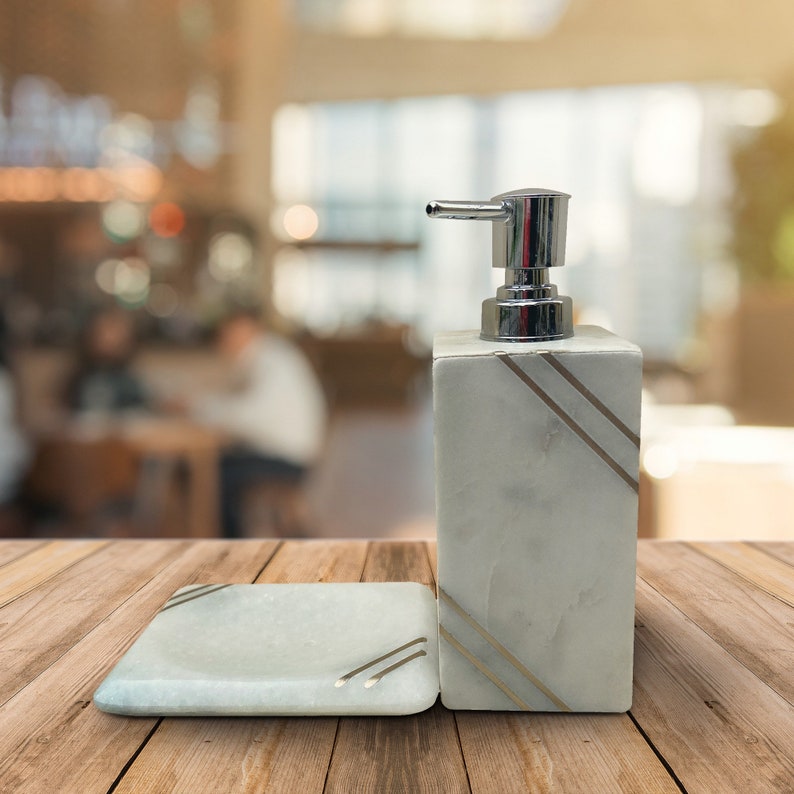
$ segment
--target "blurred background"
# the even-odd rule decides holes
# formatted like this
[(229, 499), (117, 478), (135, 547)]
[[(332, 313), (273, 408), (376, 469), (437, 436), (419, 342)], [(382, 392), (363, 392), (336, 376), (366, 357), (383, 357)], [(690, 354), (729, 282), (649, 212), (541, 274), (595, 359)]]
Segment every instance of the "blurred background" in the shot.
[(645, 370), (640, 533), (653, 537), (794, 539), (794, 50), (794, 7), (786, 0), (758, 0), (750, 5), (685, 0), (282, 0), (5, 0), (0, 16), (0, 303), (3, 339), (0, 378), (0, 531), (7, 536), (216, 536), (222, 532), (223, 460), (250, 443), (241, 412), (201, 410), (203, 396), (233, 400), (255, 380), (216, 333), (230, 315), (262, 318), (258, 340), (277, 340), (291, 365), (309, 365), (328, 410), (316, 427), (312, 454), (285, 457), (300, 471), (250, 474), (238, 492), (240, 534), (422, 537), (434, 534), (432, 422), (429, 369), (434, 332), (478, 327), (480, 306), (503, 276), (490, 268), (490, 229), (484, 224), (428, 224), (423, 207), (431, 198), (480, 199), (520, 187), (543, 186), (571, 193), (567, 267), (556, 275), (561, 291), (574, 297), (578, 322), (602, 325), (643, 346)]

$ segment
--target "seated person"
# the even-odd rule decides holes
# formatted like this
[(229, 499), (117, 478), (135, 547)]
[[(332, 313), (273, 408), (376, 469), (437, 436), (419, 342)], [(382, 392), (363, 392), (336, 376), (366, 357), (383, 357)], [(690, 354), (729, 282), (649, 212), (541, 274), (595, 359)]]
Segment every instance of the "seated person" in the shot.
[(14, 507), (19, 482), (26, 471), (29, 458), (29, 448), (17, 422), (14, 384), (6, 353), (4, 322), (0, 314), (0, 536), (15, 534), (16, 518)]
[(130, 369), (130, 363), (134, 355), (136, 344), (134, 319), (130, 313), (119, 308), (110, 308), (97, 311), (84, 327), (79, 345), (77, 366), (67, 385), (66, 394), (67, 407), (73, 412), (84, 413), (112, 414), (145, 408), (148, 402), (146, 392), (140, 380)]
[(274, 333), (265, 331), (254, 313), (239, 312), (228, 317), (220, 325), (217, 334), (218, 351), (233, 363), (233, 378), (226, 392), (197, 399), (191, 404), (191, 413), (197, 421), (222, 429), (231, 437), (232, 444), (221, 456), (221, 504), (223, 529), (225, 537), (242, 537), (240, 509), (243, 493), (251, 486), (261, 482), (276, 480), (300, 482), (317, 459), (323, 446), (326, 424), (326, 408), (322, 389), (310, 363), (295, 345)]

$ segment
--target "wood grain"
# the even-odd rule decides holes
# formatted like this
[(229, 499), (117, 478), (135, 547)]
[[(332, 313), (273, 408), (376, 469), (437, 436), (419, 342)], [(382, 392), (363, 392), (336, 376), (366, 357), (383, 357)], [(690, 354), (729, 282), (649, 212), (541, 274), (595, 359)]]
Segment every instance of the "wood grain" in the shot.
[(472, 791), (476, 794), (494, 792), (529, 792), (538, 793), (575, 791), (678, 794), (679, 789), (627, 715), (527, 714), (523, 713), (455, 712)]
[(794, 704), (794, 633), (791, 628), (794, 614), (789, 606), (745, 578), (728, 571), (719, 563), (681, 543), (643, 544), (638, 555), (638, 572), (646, 582), (684, 613), (731, 654), (789, 702)]
[[(340, 718), (337, 739), (326, 782), (326, 792), (466, 792), (470, 790), (453, 715), (438, 703), (423, 714), (399, 717)], [(362, 581), (416, 581), (434, 588), (434, 579), (424, 542), (389, 542), (370, 545)]]
[(742, 576), (794, 608), (794, 567), (747, 543), (711, 543), (693, 542), (689, 544), (701, 553)]
[(434, 590), (435, 584), (435, 577), (430, 565), (425, 544), (419, 541), (389, 541), (371, 544), (367, 558), (362, 581), (383, 582), (398, 582), (409, 581), (422, 583)]
[[(0, 545), (0, 568), (9, 562), (23, 556), (44, 545), (45, 541), (21, 540), (4, 540)], [(0, 569), (0, 581), (3, 577), (3, 573)]]
[[(337, 730), (338, 718), (185, 719), (168, 718), (162, 722), (116, 788), (115, 794), (130, 792), (210, 792), (322, 792)], [(367, 554), (367, 542), (358, 541), (302, 542), (286, 541), (282, 545), (256, 581), (260, 583), (331, 581), (359, 581)]]
[(635, 655), (635, 689), (632, 713), (650, 740), (672, 768), (688, 791), (719, 793), (733, 791), (768, 793), (790, 791), (794, 776), (793, 737), (794, 733), (794, 708), (643, 580), (639, 580), (637, 591), (637, 621)]
[(149, 580), (187, 548), (185, 543), (151, 543), (147, 541), (124, 541), (105, 546), (53, 576), (39, 586), (0, 609), (0, 704), (6, 701), (65, 653)]
[(45, 544), (3, 566), (0, 572), (0, 608), (45, 582), (53, 576), (103, 547), (108, 541), (82, 540), (84, 541), (54, 541)]
[(186, 584), (201, 582), (249, 582), (259, 573), (276, 546), (275, 542), (266, 543), (204, 541), (190, 544), (186, 552), (165, 568), (102, 621), (78, 643), (6, 703), (0, 715), (0, 792), (53, 792), (57, 780), (57, 790), (67, 792), (106, 792), (156, 724), (155, 720), (114, 716), (102, 713), (90, 704), (93, 692), (109, 670), (173, 592)]
[(751, 544), (753, 547), (794, 567), (794, 543), (788, 542), (756, 542)]
[(595, 791), (674, 792), (677, 784), (656, 753), (689, 792), (794, 792), (794, 708), (792, 704), (792, 653), (794, 544), (640, 544), (634, 704), (631, 715), (559, 715), (446, 711), (439, 705), (414, 717), (286, 719), (134, 719), (102, 714), (89, 702), (96, 686), (175, 589), (189, 583), (402, 580), (433, 584), (435, 544), (414, 543), (213, 541), (9, 542), (0, 542), (0, 590), (7, 595), (0, 610), (0, 703), (0, 770), (0, 792), (42, 794), (57, 792), (276, 792), (437, 791), (442, 792)]

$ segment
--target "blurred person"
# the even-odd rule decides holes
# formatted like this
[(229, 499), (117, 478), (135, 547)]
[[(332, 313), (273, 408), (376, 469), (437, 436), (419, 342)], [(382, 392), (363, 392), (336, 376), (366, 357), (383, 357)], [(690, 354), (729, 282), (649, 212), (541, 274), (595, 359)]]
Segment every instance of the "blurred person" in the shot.
[(0, 310), (0, 536), (14, 534), (18, 524), (15, 506), (18, 485), (26, 471), (30, 455), (29, 446), (17, 422), (15, 389), (8, 356), (6, 323)]
[(136, 350), (136, 331), (133, 316), (128, 312), (116, 307), (102, 309), (93, 314), (83, 329), (79, 343), (77, 365), (66, 387), (66, 405), (72, 412), (83, 413), (112, 414), (148, 408), (149, 401), (143, 382), (129, 369)]
[(299, 348), (285, 338), (265, 329), (253, 312), (238, 312), (227, 317), (218, 328), (216, 342), (219, 353), (233, 364), (231, 383), (225, 392), (196, 399), (191, 406), (191, 413), (197, 421), (217, 428), (229, 435), (231, 443), (222, 455), (220, 465), (222, 523), (225, 537), (242, 537), (241, 504), (245, 491), (256, 484), (273, 481), (302, 482), (318, 458), (324, 443), (327, 416), (323, 391), (311, 365)]

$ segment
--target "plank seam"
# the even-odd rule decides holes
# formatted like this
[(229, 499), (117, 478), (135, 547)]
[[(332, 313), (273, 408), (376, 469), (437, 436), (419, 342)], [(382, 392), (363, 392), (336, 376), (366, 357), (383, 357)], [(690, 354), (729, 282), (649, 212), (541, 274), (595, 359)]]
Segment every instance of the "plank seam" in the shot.
[(267, 558), (258, 573), (253, 577), (252, 582), (255, 583), (264, 572), (265, 570), (272, 561), (276, 554), (283, 546), (283, 541), (279, 541), (275, 546), (273, 550)]
[[(746, 582), (756, 589), (769, 595), (788, 607), (793, 608), (794, 606), (791, 601), (784, 598), (744, 574), (726, 563), (709, 555), (689, 542), (685, 542), (684, 545), (704, 558), (718, 565), (735, 576)], [(771, 555), (766, 555), (773, 559), (777, 561), (777, 558)], [(782, 560), (783, 564), (789, 564)]]
[(40, 549), (44, 548), (45, 546), (54, 542), (53, 540), (46, 541), (30, 541), (30, 547), (17, 556), (11, 558), (0, 564), (0, 573), (2, 573), (2, 568), (9, 564), (18, 562), (33, 552)]
[(461, 738), (459, 726), (457, 718), (457, 713), (453, 711), (453, 720), (455, 725), (456, 735), (457, 735), (459, 748), (469, 790), (471, 793), (473, 790), (471, 780), (469, 775), (465, 752), (463, 748), (463, 743)]
[(779, 556), (772, 550), (765, 547), (765, 541), (746, 541), (747, 545), (761, 552), (775, 561), (779, 562), (794, 568), (794, 564), (791, 561)]
[[(761, 684), (787, 703), (794, 706), (791, 701), (768, 682), (763, 679), (760, 675), (720, 642), (708, 629), (703, 626), (694, 618), (689, 615), (646, 578), (638, 574), (637, 578), (642, 580), (649, 588), (707, 637), (740, 666), (757, 679)], [(773, 597), (775, 596), (744, 577), (738, 577), (743, 581), (755, 587), (758, 591)], [(719, 563), (706, 555), (700, 555), (706, 559), (718, 564)], [(782, 601), (786, 606), (790, 608), (788, 602)], [(727, 570), (732, 571), (732, 569), (722, 566)], [(691, 551), (698, 551), (693, 547)], [(690, 546), (685, 542), (684, 546)]]
[(647, 744), (668, 773), (682, 794), (689, 794), (671, 766), (658, 749), (634, 716), (631, 711), (627, 711), (627, 715), (641, 736)]
[[(28, 595), (58, 576), (84, 561), (87, 560), (106, 549), (110, 548), (110, 542), (106, 541), (101, 545), (84, 556), (74, 560), (65, 566), (54, 571), (44, 579), (35, 585), (0, 603), (0, 609), (1, 609)], [(17, 562), (28, 555), (23, 555), (22, 557), (16, 559), (12, 562)]]
[[(172, 566), (178, 565), (181, 555), (167, 562), (132, 592), (75, 643), (63, 651), (63, 653), (51, 662), (49, 666), (40, 671), (36, 676), (15, 692), (6, 700), (0, 703), (0, 707), (4, 706), (16, 697), (48, 670), (56, 664), (101, 626), (105, 624), (111, 617), (153, 581), (160, 576)], [(188, 541), (178, 541), (180, 545), (188, 546)]]
[(129, 770), (145, 748), (163, 721), (163, 718), (158, 718), (153, 727), (133, 754), (124, 766), (114, 781), (108, 789), (106, 794), (113, 794), (125, 775)]

